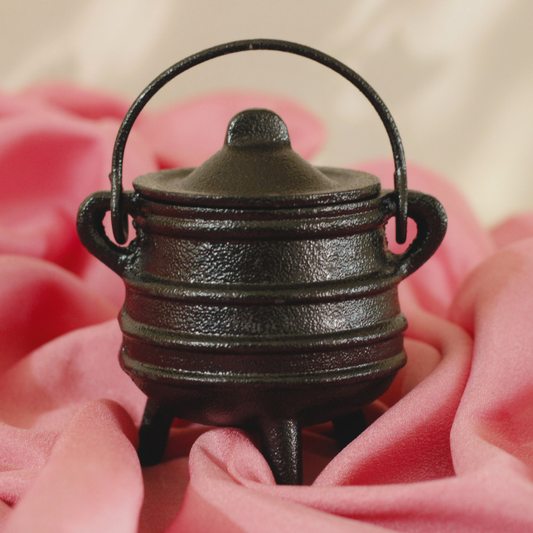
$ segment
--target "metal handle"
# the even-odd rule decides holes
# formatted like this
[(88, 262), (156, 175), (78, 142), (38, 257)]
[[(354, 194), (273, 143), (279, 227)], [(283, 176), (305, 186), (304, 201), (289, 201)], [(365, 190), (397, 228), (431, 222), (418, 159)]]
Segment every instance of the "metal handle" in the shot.
[(111, 211), (113, 232), (117, 243), (124, 244), (127, 240), (128, 228), (122, 206), (123, 200), (122, 176), (125, 145), (134, 122), (141, 111), (156, 92), (176, 76), (197, 65), (214, 58), (238, 52), (253, 50), (272, 50), (286, 52), (305, 57), (315, 61), (335, 71), (356, 86), (370, 102), (380, 117), (388, 134), (394, 156), (395, 170), (394, 179), (396, 195), (396, 241), (401, 244), (405, 242), (407, 229), (407, 214), (408, 206), (406, 165), (402, 142), (396, 125), (388, 109), (372, 87), (355, 72), (339, 61), (315, 49), (302, 45), (281, 40), (261, 39), (252, 39), (232, 42), (213, 47), (188, 57), (170, 67), (151, 82), (138, 97), (128, 111), (120, 127), (115, 143), (110, 177), (112, 185), (111, 194)]
[(417, 226), (417, 232), (416, 237), (404, 253), (400, 254), (393, 254), (397, 263), (397, 274), (401, 280), (407, 277), (413, 273), (425, 263), (436, 251), (444, 238), (447, 227), (447, 215), (442, 205), (436, 198), (418, 191), (408, 191), (408, 197), (409, 205), (408, 216), (414, 220)]
[[(135, 252), (135, 247), (132, 243), (127, 247), (120, 247), (115, 244), (107, 237), (103, 223), (104, 216), (111, 206), (111, 194), (107, 191), (99, 191), (89, 196), (81, 205), (78, 212), (77, 223), (77, 229), (80, 240), (85, 247), (96, 257), (118, 274), (121, 275)], [(126, 194), (126, 203), (131, 204), (131, 192)]]

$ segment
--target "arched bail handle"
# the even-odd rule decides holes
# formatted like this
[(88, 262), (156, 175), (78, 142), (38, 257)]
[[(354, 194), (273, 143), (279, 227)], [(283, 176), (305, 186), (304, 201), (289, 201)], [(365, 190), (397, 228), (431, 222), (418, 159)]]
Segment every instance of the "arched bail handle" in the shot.
[(113, 233), (118, 244), (126, 243), (128, 228), (122, 206), (122, 179), (124, 150), (131, 129), (140, 112), (158, 90), (178, 75), (195, 66), (214, 58), (234, 53), (252, 50), (272, 50), (290, 53), (308, 58), (329, 68), (341, 75), (359, 89), (370, 102), (380, 117), (389, 137), (394, 157), (395, 169), (394, 181), (397, 198), (396, 229), (396, 241), (401, 244), (405, 242), (407, 230), (407, 183), (405, 159), (402, 142), (396, 125), (388, 109), (372, 87), (360, 76), (341, 62), (315, 49), (299, 44), (280, 40), (264, 39), (254, 39), (231, 42), (210, 48), (181, 60), (162, 73), (149, 84), (138, 97), (128, 111), (120, 127), (115, 143), (110, 177), (112, 186), (111, 201), (111, 210)]

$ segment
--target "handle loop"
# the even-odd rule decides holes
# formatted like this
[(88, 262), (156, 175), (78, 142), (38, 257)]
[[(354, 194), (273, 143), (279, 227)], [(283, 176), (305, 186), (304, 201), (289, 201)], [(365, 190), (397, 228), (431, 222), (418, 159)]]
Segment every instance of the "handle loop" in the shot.
[(299, 44), (280, 40), (264, 39), (254, 39), (231, 42), (210, 48), (181, 60), (162, 73), (147, 86), (131, 106), (122, 123), (116, 138), (112, 160), (111, 185), (111, 212), (113, 233), (117, 243), (123, 244), (127, 241), (128, 227), (125, 222), (126, 216), (123, 210), (123, 196), (122, 179), (124, 150), (131, 129), (138, 115), (155, 93), (167, 83), (180, 74), (193, 67), (214, 58), (238, 52), (253, 50), (272, 50), (290, 53), (308, 58), (329, 68), (341, 75), (359, 89), (370, 102), (380, 117), (388, 135), (393, 152), (395, 167), (394, 179), (396, 195), (396, 241), (401, 244), (405, 242), (407, 230), (407, 180), (405, 158), (402, 142), (396, 125), (388, 109), (372, 87), (360, 76), (341, 62), (315, 49)]

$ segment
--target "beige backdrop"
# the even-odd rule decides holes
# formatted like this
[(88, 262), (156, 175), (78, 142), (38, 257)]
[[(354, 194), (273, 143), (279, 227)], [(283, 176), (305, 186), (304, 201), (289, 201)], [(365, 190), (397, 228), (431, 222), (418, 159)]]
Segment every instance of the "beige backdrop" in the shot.
[[(280, 38), (300, 42), (320, 49), (350, 65), (374, 86), (393, 113), (402, 135), (408, 159), (430, 166), (461, 186), (485, 223), (492, 224), (515, 211), (533, 208), (533, 1), (525, 0), (161, 0), (0, 0), (0, 88), (14, 90), (44, 79), (61, 78), (122, 93), (133, 99), (153, 77), (179, 59), (212, 45), (233, 40), (256, 37)], [(369, 158), (391, 155), (387, 139), (377, 116), (356, 90), (332, 72), (307, 60), (274, 52), (254, 52), (216, 60), (183, 75), (157, 97), (155, 105), (222, 88), (252, 88), (284, 94), (304, 102), (327, 122), (330, 142), (317, 159), (320, 164), (342, 165)]]

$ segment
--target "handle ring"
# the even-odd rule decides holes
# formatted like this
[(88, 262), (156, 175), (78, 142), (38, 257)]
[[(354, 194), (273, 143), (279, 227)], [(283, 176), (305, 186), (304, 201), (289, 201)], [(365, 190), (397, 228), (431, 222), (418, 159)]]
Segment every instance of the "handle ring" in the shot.
[(193, 67), (214, 58), (239, 52), (254, 50), (269, 50), (285, 52), (305, 57), (321, 64), (336, 72), (352, 83), (370, 102), (380, 117), (388, 135), (393, 152), (395, 167), (394, 180), (396, 196), (396, 241), (401, 244), (405, 242), (407, 230), (407, 178), (405, 156), (401, 139), (396, 125), (388, 109), (377, 93), (362, 77), (342, 63), (328, 55), (307, 46), (282, 40), (264, 39), (253, 39), (232, 42), (216, 46), (190, 56), (173, 65), (153, 80), (142, 92), (129, 109), (122, 123), (116, 138), (112, 160), (112, 171), (109, 176), (111, 181), (111, 213), (113, 233), (117, 243), (124, 244), (128, 236), (128, 226), (124, 222), (122, 177), (125, 146), (131, 129), (136, 119), (149, 100), (167, 83), (180, 74)]

